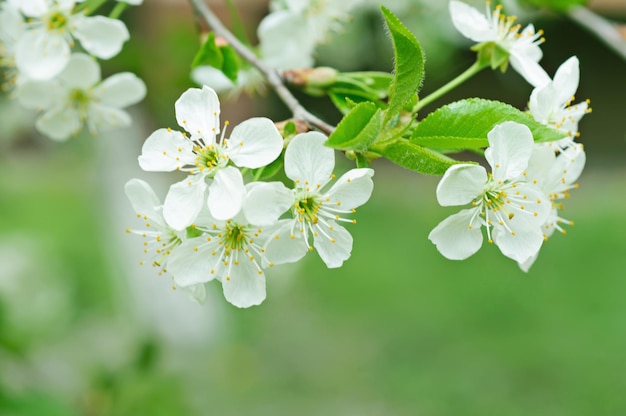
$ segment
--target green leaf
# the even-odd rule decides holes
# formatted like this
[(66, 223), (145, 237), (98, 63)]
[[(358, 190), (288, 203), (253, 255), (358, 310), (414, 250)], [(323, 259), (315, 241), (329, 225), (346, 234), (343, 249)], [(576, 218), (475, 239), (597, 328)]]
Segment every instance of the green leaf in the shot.
[(443, 175), (450, 166), (460, 163), (473, 163), (471, 162), (459, 162), (434, 151), (427, 149), (403, 139), (401, 139), (381, 149), (372, 149), (394, 163), (405, 168), (424, 174), (439, 175)]
[(283, 157), (279, 157), (270, 164), (260, 168), (252, 170), (253, 177), (255, 181), (266, 180), (273, 177), (278, 174), (282, 170), (284, 163)]
[(223, 46), (219, 48), (222, 53), (223, 59), (223, 63), (221, 68), (220, 68), (225, 76), (235, 83), (237, 80), (239, 69), (239, 58), (233, 48), (229, 46)]
[(224, 60), (223, 55), (219, 48), (216, 44), (215, 39), (215, 32), (210, 32), (206, 40), (194, 57), (192, 64), (192, 69), (199, 66), (208, 65), (214, 67), (221, 70)]
[(347, 115), (356, 104), (363, 102), (369, 102), (375, 105), (379, 108), (384, 108), (385, 104), (379, 101), (372, 101), (370, 97), (365, 97), (357, 91), (351, 90), (334, 90), (334, 89), (327, 92), (329, 97), (335, 106), (343, 115)]
[(530, 115), (502, 102), (475, 98), (471, 98), (452, 103), (440, 108), (421, 121), (414, 130), (410, 141), (421, 146), (452, 149), (474, 149), (488, 146), (487, 133), (496, 125), (506, 121), (514, 121), (525, 125), (531, 129), (535, 142), (544, 142), (562, 139), (564, 134), (543, 125), (533, 119)]
[(227, 45), (223, 46), (217, 46), (214, 32), (210, 32), (207, 39), (196, 54), (192, 63), (192, 68), (205, 65), (211, 66), (222, 71), (224, 75), (232, 81), (236, 83), (239, 66), (239, 59), (233, 48)]
[(354, 106), (348, 114), (344, 117), (335, 130), (330, 136), (327, 145), (334, 148), (342, 150), (350, 150), (363, 151), (367, 150), (368, 146), (376, 140), (382, 129), (382, 112), (373, 102), (362, 102)]
[(422, 82), (424, 74), (424, 56), (420, 45), (415, 37), (400, 21), (393, 13), (383, 6), (380, 7), (390, 32), (393, 43), (395, 59), (394, 77), (390, 87), (389, 96), (389, 108), (384, 121), (384, 125), (402, 110), (405, 103), (415, 95)]
[(356, 164), (357, 168), (370, 168), (370, 164), (365, 155), (361, 153), (356, 153)]

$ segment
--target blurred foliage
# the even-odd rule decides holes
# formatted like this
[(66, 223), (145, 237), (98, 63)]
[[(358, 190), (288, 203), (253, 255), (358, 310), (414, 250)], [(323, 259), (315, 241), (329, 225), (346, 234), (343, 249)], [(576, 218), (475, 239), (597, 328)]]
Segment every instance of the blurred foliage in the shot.
[(549, 8), (558, 12), (565, 12), (572, 7), (577, 6), (588, 4), (588, 0), (520, 0), (520, 2), (532, 5), (536, 7), (544, 7)]

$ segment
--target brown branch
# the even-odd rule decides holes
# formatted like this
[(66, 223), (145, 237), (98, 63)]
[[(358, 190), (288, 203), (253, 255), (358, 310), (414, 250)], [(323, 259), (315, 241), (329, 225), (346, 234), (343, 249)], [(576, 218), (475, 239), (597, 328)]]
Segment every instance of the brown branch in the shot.
[(300, 119), (307, 123), (310, 127), (315, 128), (327, 134), (333, 133), (335, 127), (325, 122), (305, 109), (293, 94), (287, 88), (278, 72), (264, 63), (226, 27), (204, 2), (204, 0), (189, 0), (193, 7), (205, 21), (217, 36), (224, 38), (233, 49), (245, 60), (255, 67), (262, 73), (279, 97), (292, 113), (295, 119)]

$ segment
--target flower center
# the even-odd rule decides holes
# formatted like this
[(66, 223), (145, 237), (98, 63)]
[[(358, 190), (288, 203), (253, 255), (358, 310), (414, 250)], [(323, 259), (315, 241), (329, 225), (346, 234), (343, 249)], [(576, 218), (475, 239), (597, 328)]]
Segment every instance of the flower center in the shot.
[(75, 89), (70, 92), (70, 102), (73, 107), (78, 110), (83, 110), (87, 108), (89, 104), (92, 99), (91, 93), (89, 91), (81, 89)]
[(494, 190), (488, 190), (480, 199), (484, 199), (486, 206), (490, 209), (497, 209), (504, 205), (507, 196), (504, 191)]
[(66, 26), (68, 22), (67, 16), (61, 12), (57, 11), (51, 13), (48, 17), (47, 22), (47, 29), (50, 31), (62, 31)]
[(315, 195), (309, 195), (301, 198), (297, 201), (294, 207), (295, 214), (301, 221), (305, 221), (311, 224), (317, 224), (318, 220), (318, 215), (322, 204)]
[(228, 222), (224, 228), (224, 232), (222, 235), (222, 240), (224, 248), (228, 251), (239, 250), (243, 249), (247, 245), (248, 241), (246, 237), (246, 227), (244, 226)]
[(225, 165), (227, 161), (227, 157), (221, 151), (221, 147), (218, 145), (214, 145), (212, 144), (204, 147), (196, 146), (195, 145), (194, 150), (196, 154), (196, 162), (195, 164), (202, 173), (206, 168), (211, 172), (217, 168)]

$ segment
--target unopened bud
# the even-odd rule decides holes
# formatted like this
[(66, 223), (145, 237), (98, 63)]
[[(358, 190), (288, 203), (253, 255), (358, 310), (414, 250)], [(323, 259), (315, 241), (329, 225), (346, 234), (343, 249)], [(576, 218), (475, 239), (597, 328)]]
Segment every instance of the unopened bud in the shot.
[(333, 68), (327, 67), (319, 67), (315, 68), (309, 68), (289, 70), (284, 72), (283, 76), (286, 82), (295, 86), (304, 87), (324, 88), (333, 84), (337, 78), (338, 71)]

